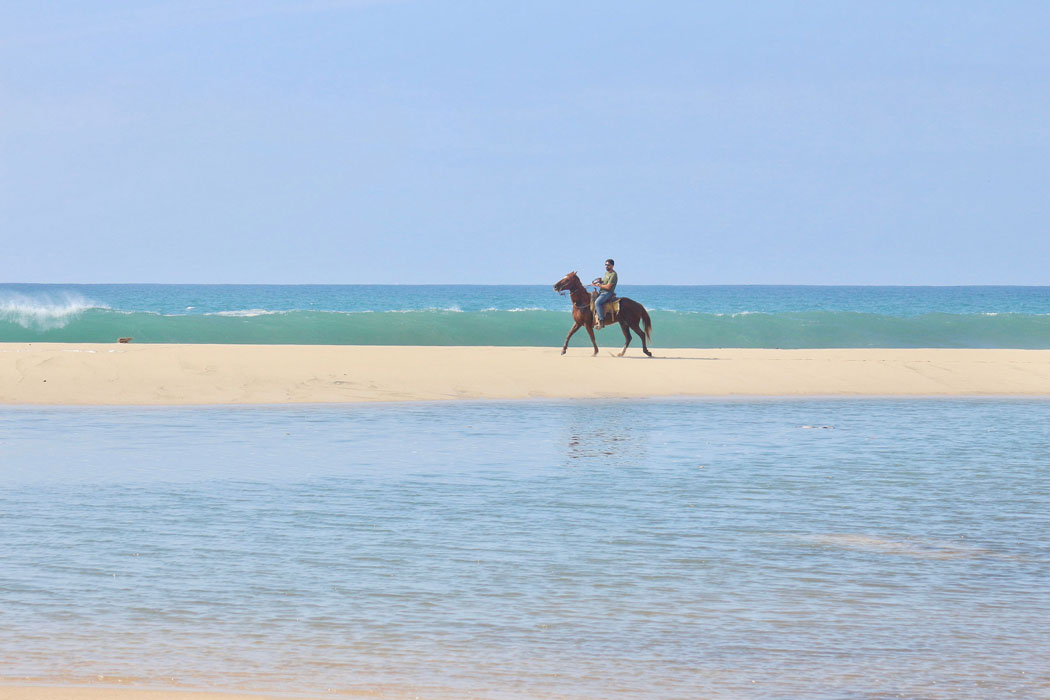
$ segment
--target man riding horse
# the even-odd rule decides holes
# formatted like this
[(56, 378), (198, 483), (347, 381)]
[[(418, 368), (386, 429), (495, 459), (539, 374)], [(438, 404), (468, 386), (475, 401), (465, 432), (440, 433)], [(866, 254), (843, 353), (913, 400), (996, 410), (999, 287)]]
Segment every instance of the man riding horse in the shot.
[[(591, 297), (575, 271), (569, 273), (552, 285), (556, 292), (569, 295), (572, 303), (572, 311), (573, 325), (566, 338), (560, 354), (565, 355), (570, 340), (580, 327), (587, 329), (595, 356), (599, 353), (594, 334), (595, 321), (602, 312), (601, 306), (608, 300), (616, 286), (617, 276), (613, 268), (614, 261), (610, 259), (606, 261), (606, 275), (600, 280), (595, 280), (594, 284), (599, 285), (601, 293), (596, 301), (596, 311), (592, 313)], [(631, 342), (631, 330), (641, 339), (643, 352), (648, 356), (653, 356), (646, 345), (651, 336), (652, 323), (648, 313), (640, 303), (625, 297), (620, 297), (616, 321), (622, 329), (625, 339), (625, 344), (619, 355), (623, 357)]]
[(604, 318), (604, 305), (612, 301), (615, 297), (615, 290), (618, 280), (618, 276), (614, 268), (614, 259), (607, 259), (605, 263), (606, 274), (601, 278), (597, 278), (591, 282), (598, 287), (599, 293), (594, 303), (597, 316), (598, 328), (604, 328), (606, 324)]

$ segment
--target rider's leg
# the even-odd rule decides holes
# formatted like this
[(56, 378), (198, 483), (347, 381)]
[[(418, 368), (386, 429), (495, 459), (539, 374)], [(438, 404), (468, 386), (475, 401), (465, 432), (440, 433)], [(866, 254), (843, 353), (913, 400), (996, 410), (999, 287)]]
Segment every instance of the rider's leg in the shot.
[(614, 294), (610, 291), (602, 291), (595, 300), (595, 309), (598, 319), (599, 324), (604, 323), (604, 305)]

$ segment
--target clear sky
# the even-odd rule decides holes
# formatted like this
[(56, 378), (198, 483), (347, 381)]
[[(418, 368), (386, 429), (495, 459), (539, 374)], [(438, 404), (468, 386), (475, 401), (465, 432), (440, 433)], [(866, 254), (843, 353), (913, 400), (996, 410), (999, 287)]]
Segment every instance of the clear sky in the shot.
[(1050, 2), (807, 2), (593, 1), (87, 0), (48, 2), (0, 2), (0, 282), (442, 283), (549, 283), (571, 268), (596, 276), (605, 257), (616, 257), (621, 283), (720, 284), (1050, 284)]

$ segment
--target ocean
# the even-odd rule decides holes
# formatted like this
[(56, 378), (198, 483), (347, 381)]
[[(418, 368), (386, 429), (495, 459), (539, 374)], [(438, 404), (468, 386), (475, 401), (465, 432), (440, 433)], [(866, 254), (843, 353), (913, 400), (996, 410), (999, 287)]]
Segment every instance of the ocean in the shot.
[(1050, 697), (1050, 402), (1030, 399), (824, 400), (783, 399), (482, 402), (231, 408), (0, 407), (0, 681), (185, 688), (388, 698), (926, 699)]
[[(569, 300), (555, 293), (550, 285), (506, 286), (437, 285), (417, 286), (383, 285), (75, 285), (0, 284), (0, 342), (113, 342), (120, 337), (133, 337), (136, 343), (227, 343), (560, 346), (571, 325)], [(720, 347), (799, 348), (853, 347), (1008, 348), (1050, 348), (1050, 287), (633, 286), (625, 283), (618, 292), (643, 304), (652, 313), (654, 346), (693, 348)], [(598, 334), (616, 346), (623, 340), (618, 330)], [(588, 345), (586, 334), (577, 334), (572, 345)]]

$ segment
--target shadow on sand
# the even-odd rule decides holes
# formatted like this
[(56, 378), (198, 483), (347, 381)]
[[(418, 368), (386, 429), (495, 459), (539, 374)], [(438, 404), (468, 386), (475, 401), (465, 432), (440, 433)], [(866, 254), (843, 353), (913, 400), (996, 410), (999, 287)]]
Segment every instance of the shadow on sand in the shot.
[(651, 357), (633, 355), (627, 355), (620, 357), (614, 353), (610, 353), (610, 355), (619, 359), (636, 360), (674, 360), (697, 361), (719, 361), (726, 358), (710, 357), (691, 357), (669, 356), (659, 356), (655, 355)]

